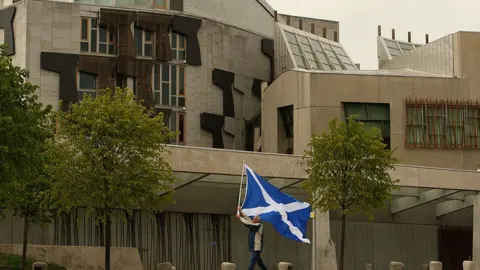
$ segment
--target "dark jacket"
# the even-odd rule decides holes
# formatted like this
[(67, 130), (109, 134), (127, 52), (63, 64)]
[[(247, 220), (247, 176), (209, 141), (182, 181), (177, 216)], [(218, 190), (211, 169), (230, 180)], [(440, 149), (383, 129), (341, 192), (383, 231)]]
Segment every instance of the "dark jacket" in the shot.
[(263, 249), (263, 224), (259, 223), (255, 223), (247, 216), (240, 212), (241, 214), (240, 220), (249, 230), (248, 239), (249, 251), (260, 251), (260, 253)]

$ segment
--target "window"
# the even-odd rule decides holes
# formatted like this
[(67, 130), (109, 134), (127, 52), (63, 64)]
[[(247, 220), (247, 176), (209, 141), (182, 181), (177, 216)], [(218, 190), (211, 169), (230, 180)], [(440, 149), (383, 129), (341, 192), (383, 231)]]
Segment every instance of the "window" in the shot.
[(158, 9), (167, 9), (168, 0), (154, 0), (154, 7)]
[(116, 32), (109, 31), (105, 26), (98, 24), (98, 19), (92, 18), (82, 18), (81, 27), (81, 41), (80, 48), (81, 52), (100, 53), (105, 54), (116, 55)]
[(185, 67), (181, 65), (178, 65), (165, 63), (162, 64), (156, 64), (154, 68), (154, 81), (153, 85), (154, 97), (154, 104), (160, 106), (185, 107)]
[(173, 32), (172, 32), (170, 36), (171, 40), (172, 58), (174, 60), (186, 60), (186, 37), (183, 35)]
[(389, 104), (367, 103), (344, 103), (345, 118), (356, 115), (356, 120), (364, 123), (365, 128), (369, 130), (375, 128), (378, 133), (378, 136), (382, 138), (385, 145), (386, 143), (386, 148), (390, 149), (390, 111)]
[(94, 98), (96, 97), (97, 91), (97, 77), (94, 75), (88, 73), (80, 72), (78, 74), (78, 100), (80, 101), (84, 99), (84, 95), (88, 94)]
[(406, 100), (406, 147), (413, 147), (466, 148), (479, 148), (480, 140), (480, 104), (475, 102), (449, 101), (435, 102), (437, 101), (416, 101)]
[(182, 112), (173, 112), (169, 120), (169, 129), (173, 132), (177, 132), (176, 138), (172, 141), (170, 141), (170, 143), (175, 144), (185, 144), (185, 114)]
[(278, 110), (281, 116), (286, 134), (287, 139), (288, 138), (292, 138), (294, 134), (293, 117), (293, 105), (289, 105), (284, 107), (278, 108)]
[(285, 31), (284, 31), (286, 38), (294, 58), (294, 60), (298, 67), (308, 69), (308, 66), (297, 41), (295, 34), (291, 32)]
[(135, 44), (136, 52), (137, 56), (144, 57), (153, 57), (153, 55), (154, 33), (153, 33), (149, 31), (136, 28), (135, 28), (134, 32), (135, 40)]

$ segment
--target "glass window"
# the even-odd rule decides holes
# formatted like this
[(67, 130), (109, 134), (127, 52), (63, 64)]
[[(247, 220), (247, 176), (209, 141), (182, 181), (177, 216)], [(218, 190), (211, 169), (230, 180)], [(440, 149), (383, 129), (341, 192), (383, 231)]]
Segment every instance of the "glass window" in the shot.
[(97, 89), (97, 76), (92, 74), (82, 72), (78, 72), (78, 100), (80, 101), (84, 99), (84, 95), (88, 94), (89, 95), (93, 97), (96, 97)]
[(185, 66), (181, 65), (165, 63), (163, 64), (155, 64), (153, 73), (154, 75), (153, 81), (155, 105), (160, 106), (166, 106), (181, 107), (185, 106)]
[(81, 52), (105, 54), (114, 55), (116, 54), (116, 33), (108, 29), (103, 25), (98, 24), (98, 20), (94, 18), (87, 18), (83, 17), (85, 18), (81, 18), (81, 31), (80, 50)]
[(153, 55), (154, 33), (153, 33), (149, 31), (136, 28), (135, 29), (134, 33), (135, 37), (135, 44), (136, 52), (137, 56), (144, 57), (149, 57), (149, 58), (153, 57)]
[(181, 61), (186, 60), (186, 44), (187, 38), (183, 35), (178, 33), (172, 32), (170, 36), (172, 53), (172, 59), (175, 60), (179, 60)]
[(368, 130), (374, 129), (377, 133), (378, 136), (382, 138), (383, 142), (387, 148), (390, 148), (390, 109), (389, 104), (369, 103), (344, 103), (345, 118), (355, 116), (356, 120), (360, 121), (364, 123), (364, 127)]
[(169, 1), (165, 0), (154, 0), (154, 4), (155, 8), (164, 9), (168, 8), (167, 7), (167, 2)]

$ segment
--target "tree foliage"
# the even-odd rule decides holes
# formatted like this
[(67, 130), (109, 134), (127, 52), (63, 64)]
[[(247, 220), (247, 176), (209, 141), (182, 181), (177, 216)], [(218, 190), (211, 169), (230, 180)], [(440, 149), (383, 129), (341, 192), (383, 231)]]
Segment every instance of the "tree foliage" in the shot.
[(310, 147), (304, 154), (307, 159), (309, 178), (305, 183), (305, 187), (313, 194), (318, 196), (312, 196), (312, 205), (322, 211), (339, 210), (344, 214), (362, 212), (371, 216), (371, 210), (383, 206), (385, 201), (389, 199), (391, 191), (399, 180), (390, 178), (389, 171), (394, 169), (394, 164), (399, 161), (393, 157), (393, 150), (386, 149), (376, 130), (366, 130), (361, 122), (351, 118), (339, 123), (336, 119), (329, 122), (329, 131), (318, 136), (312, 136)]
[(356, 121), (354, 117), (350, 117), (344, 122), (340, 122), (336, 119), (329, 122), (329, 131), (318, 136), (314, 135), (305, 154), (308, 164), (309, 179), (304, 184), (305, 188), (312, 194), (311, 198), (313, 207), (323, 212), (331, 210), (339, 210), (342, 219), (341, 244), (341, 252), (339, 264), (339, 269), (343, 270), (345, 242), (346, 214), (362, 212), (371, 218), (373, 209), (384, 206), (385, 201), (389, 199), (392, 190), (398, 180), (390, 178), (389, 171), (394, 169), (394, 165), (398, 160), (392, 156), (394, 151), (386, 148), (376, 130), (366, 130), (362, 122)]
[(24, 219), (23, 238), (23, 251), (22, 270), (25, 266), (26, 247), (28, 240), (28, 230), (31, 224), (42, 224), (51, 220), (52, 216), (49, 207), (44, 203), (50, 191), (51, 183), (46, 174), (46, 165), (49, 159), (49, 148), (53, 134), (49, 119), (51, 107), (42, 105), (35, 94), (37, 87), (27, 82), (28, 75), (27, 71), (13, 65), (12, 61), (4, 52), (4, 46), (0, 46), (0, 180), (0, 199), (1, 205), (6, 211)]
[[(175, 136), (164, 123), (163, 114), (154, 115), (153, 110), (146, 109), (141, 103), (136, 101), (132, 91), (118, 88), (114, 90), (107, 89), (101, 90), (95, 99), (87, 95), (80, 103), (73, 104), (67, 112), (58, 112), (59, 130), (56, 140), (57, 159), (52, 169), (55, 180), (54, 197), (60, 208), (67, 211), (74, 207), (85, 207), (87, 214), (92, 215), (105, 224), (105, 229), (107, 248), (111, 242), (109, 238), (111, 217), (113, 209), (123, 209), (128, 212), (137, 209), (153, 212), (160, 210), (168, 196), (159, 196), (159, 194), (170, 192), (173, 179), (171, 168), (162, 155), (166, 152), (165, 143)], [(106, 264), (110, 260), (106, 257)]]

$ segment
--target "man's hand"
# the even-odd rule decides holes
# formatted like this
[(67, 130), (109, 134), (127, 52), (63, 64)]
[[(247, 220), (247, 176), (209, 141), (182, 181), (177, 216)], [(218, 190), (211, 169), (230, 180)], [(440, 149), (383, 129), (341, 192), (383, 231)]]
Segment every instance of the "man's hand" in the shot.
[(236, 217), (239, 218), (240, 218), (240, 214), (236, 214)]

